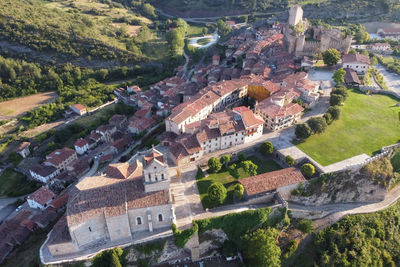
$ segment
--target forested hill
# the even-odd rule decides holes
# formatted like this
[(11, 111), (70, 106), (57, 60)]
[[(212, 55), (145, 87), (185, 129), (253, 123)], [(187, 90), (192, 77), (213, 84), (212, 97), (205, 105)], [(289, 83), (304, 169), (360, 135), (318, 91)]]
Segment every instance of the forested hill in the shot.
[(287, 10), (290, 5), (298, 4), (303, 6), (305, 12), (305, 16), (316, 19), (324, 19), (328, 21), (355, 20), (382, 20), (388, 18), (400, 20), (400, 6), (399, 1), (395, 0), (288, 0), (195, 0), (151, 0), (152, 4), (168, 13), (168, 12), (182, 17), (208, 17), (226, 15), (240, 15), (246, 13), (250, 14), (251, 12), (262, 13), (287, 14)]
[(159, 58), (152, 58), (152, 54), (149, 50), (149, 45), (143, 50), (143, 44), (149, 42), (153, 37), (152, 27), (155, 17), (154, 8), (145, 4), (140, 4), (134, 7), (132, 3), (128, 6), (122, 4), (117, 1), (105, 0), (0, 0), (0, 51), (3, 55), (17, 57), (34, 58), (34, 62), (55, 61), (62, 63), (73, 62), (84, 66), (88, 62), (92, 62), (91, 67), (107, 67), (151, 60)]

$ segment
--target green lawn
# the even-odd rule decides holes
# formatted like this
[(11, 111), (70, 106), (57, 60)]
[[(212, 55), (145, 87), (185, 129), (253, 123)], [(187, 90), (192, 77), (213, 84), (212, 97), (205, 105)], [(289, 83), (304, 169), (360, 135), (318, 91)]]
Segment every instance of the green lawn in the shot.
[(198, 45), (204, 45), (208, 44), (211, 40), (211, 38), (201, 38), (203, 39), (199, 39), (197, 42)]
[(370, 96), (354, 91), (349, 91), (349, 96), (342, 107), (341, 118), (330, 125), (324, 133), (312, 136), (302, 143), (296, 146), (324, 166), (364, 153), (371, 155), (381, 149), (382, 146), (386, 146), (398, 142), (400, 138), (400, 124), (399, 117), (400, 107), (395, 107), (397, 100), (388, 96), (380, 95), (374, 95)]
[[(207, 192), (208, 188), (212, 183), (217, 182), (223, 183), (226, 188), (228, 192), (227, 197), (222, 205), (231, 204), (233, 203), (233, 191), (234, 187), (238, 180), (230, 175), (228, 171), (222, 171), (218, 173), (211, 174), (207, 177), (202, 178), (197, 180), (197, 184), (200, 196), (202, 203), (204, 209), (208, 208), (212, 208), (218, 206), (218, 204), (213, 203), (208, 199)], [(281, 169), (280, 165), (278, 165), (273, 159), (258, 158), (254, 156), (247, 158), (259, 167), (258, 168), (257, 173), (260, 174), (277, 170)], [(239, 168), (240, 179), (245, 178), (251, 176), (244, 172), (243, 168)]]
[(19, 173), (11, 169), (7, 169), (0, 175), (0, 197), (15, 197), (23, 195), (28, 194), (36, 190), (40, 186), (38, 183), (31, 181), (27, 181), (26, 176)]

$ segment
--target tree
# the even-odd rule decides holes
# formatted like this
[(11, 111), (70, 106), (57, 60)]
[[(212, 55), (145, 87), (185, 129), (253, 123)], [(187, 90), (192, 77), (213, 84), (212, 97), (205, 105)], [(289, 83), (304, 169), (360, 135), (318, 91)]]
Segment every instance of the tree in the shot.
[(219, 171), (220, 169), (221, 171), (222, 166), (221, 162), (215, 157), (211, 157), (208, 161), (208, 165), (210, 172), (215, 173)]
[(323, 116), (323, 117), (328, 125), (330, 125), (332, 122), (333, 121), (332, 116), (330, 113), (325, 113)]
[(227, 36), (230, 32), (231, 30), (229, 26), (226, 22), (221, 19), (220, 18), (217, 22), (218, 34), (222, 37), (223, 37)]
[(342, 95), (336, 94), (331, 94), (330, 99), (330, 105), (333, 106), (341, 105), (344, 101), (344, 97)]
[(245, 172), (251, 175), (252, 176), (258, 175), (257, 174), (257, 172), (258, 166), (255, 164), (250, 160), (245, 160), (247, 161), (243, 161), (241, 164)]
[(281, 250), (277, 245), (275, 241), (278, 235), (278, 231), (273, 228), (269, 228), (265, 229), (259, 229), (249, 234), (245, 235), (245, 239), (247, 244), (247, 247), (245, 251), (247, 258), (250, 260), (251, 266), (257, 266), (280, 267), (280, 262)]
[(311, 233), (313, 229), (312, 222), (311, 220), (307, 219), (303, 219), (299, 222), (298, 227), (298, 229), (304, 233)]
[(226, 168), (231, 159), (231, 156), (229, 155), (223, 155), (220, 159), (221, 164), (225, 165)]
[(339, 51), (335, 49), (331, 48), (322, 53), (323, 60), (326, 65), (331, 66), (336, 65), (340, 59), (341, 57), (341, 55)]
[(333, 120), (338, 120), (340, 117), (341, 111), (339, 107), (335, 106), (330, 106), (327, 111), (327, 113), (331, 114)]
[(375, 56), (371, 58), (370, 63), (370, 64), (374, 66), (378, 65), (378, 61), (377, 56), (376, 58)]
[(184, 31), (180, 30), (177, 27), (176, 29), (169, 31), (166, 35), (166, 39), (171, 49), (172, 54), (175, 55), (181, 54), (184, 46)]
[(334, 80), (336, 84), (343, 84), (344, 82), (344, 76), (346, 73), (347, 72), (343, 69), (341, 68), (339, 69), (334, 71), (333, 77), (333, 81)]
[(296, 137), (300, 139), (305, 139), (311, 136), (312, 135), (312, 131), (308, 124), (304, 123), (296, 125), (295, 132)]
[(324, 132), (327, 127), (327, 124), (324, 118), (320, 117), (314, 117), (310, 119), (307, 122), (308, 125), (314, 134), (317, 133), (319, 134)]
[(312, 164), (308, 163), (307, 163), (303, 165), (302, 164), (301, 170), (302, 174), (308, 178), (312, 177), (315, 173), (315, 168)]
[(246, 154), (242, 153), (241, 152), (238, 156), (239, 161), (242, 162), (246, 160), (247, 158)]
[(347, 88), (345, 86), (341, 85), (334, 87), (331, 93), (331, 95), (333, 94), (337, 94), (343, 96), (344, 99), (346, 99), (348, 95)]
[(289, 166), (293, 166), (295, 163), (295, 162), (294, 158), (289, 155), (285, 157), (285, 161)]
[(211, 201), (217, 203), (222, 204), (225, 199), (227, 194), (227, 190), (226, 189), (222, 183), (214, 183), (210, 185), (208, 189), (208, 196)]
[(235, 185), (233, 193), (236, 198), (240, 200), (243, 198), (244, 194), (244, 188), (242, 184), (239, 183)]
[(117, 252), (114, 249), (111, 253), (111, 258), (110, 267), (122, 267), (122, 266), (119, 259)]
[(264, 155), (269, 155), (273, 153), (274, 149), (272, 142), (268, 141), (263, 143), (262, 143), (260, 147), (260, 152)]
[(142, 8), (144, 13), (149, 16), (154, 18), (155, 16), (156, 18), (155, 9), (151, 4), (147, 3), (146, 3), (144, 4), (143, 4)]

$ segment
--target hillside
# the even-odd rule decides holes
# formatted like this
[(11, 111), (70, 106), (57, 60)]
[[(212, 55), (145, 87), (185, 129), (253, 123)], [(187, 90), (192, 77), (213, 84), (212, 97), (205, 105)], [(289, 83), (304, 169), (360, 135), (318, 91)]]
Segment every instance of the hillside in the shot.
[(165, 53), (154, 54), (154, 49), (160, 50), (160, 42), (154, 32), (147, 27), (153, 25), (152, 14), (147, 14), (145, 18), (140, 12), (116, 2), (111, 1), (71, 0), (67, 1), (55, 0), (50, 1), (42, 0), (2, 0), (0, 4), (0, 50), (3, 54), (14, 57), (18, 57), (46, 63), (56, 61), (61, 63), (70, 62), (83, 66), (94, 67), (109, 67), (128, 63), (162, 59)]
[(389, 18), (400, 18), (399, 14), (400, 6), (397, 1), (391, 0), (348, 0), (350, 1), (340, 0), (278, 0), (274, 1), (270, 0), (254, 0), (250, 1), (246, 0), (151, 0), (152, 4), (168, 13), (183, 17), (204, 17), (223, 16), (247, 14), (254, 12), (258, 15), (267, 17), (272, 14), (278, 14), (280, 19), (284, 19), (287, 15), (287, 10), (290, 5), (298, 4), (303, 6), (305, 16), (312, 19), (322, 19), (333, 22), (334, 21), (340, 22), (342, 20), (354, 21), (383, 20)]

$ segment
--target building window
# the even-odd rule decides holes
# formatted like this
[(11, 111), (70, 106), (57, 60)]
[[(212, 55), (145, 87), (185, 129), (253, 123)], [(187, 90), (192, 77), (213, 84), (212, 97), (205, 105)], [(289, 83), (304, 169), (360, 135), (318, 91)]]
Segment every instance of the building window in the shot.
[(89, 231), (92, 232), (91, 227), (89, 227)]
[(161, 222), (163, 221), (163, 216), (164, 215), (160, 214), (158, 216), (158, 221)]
[(162, 180), (164, 180), (164, 173), (161, 174)]
[(136, 219), (136, 223), (137, 225), (141, 225), (142, 223), (142, 218), (141, 217), (137, 217)]
[(148, 177), (149, 180), (151, 180), (151, 174), (149, 174)]

